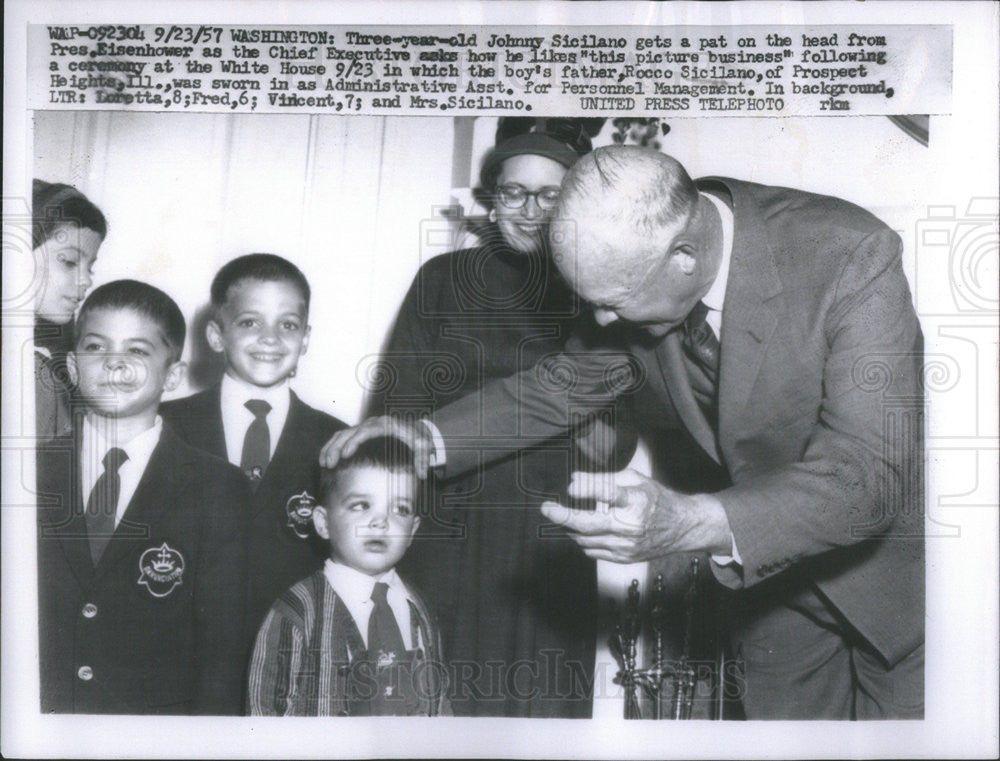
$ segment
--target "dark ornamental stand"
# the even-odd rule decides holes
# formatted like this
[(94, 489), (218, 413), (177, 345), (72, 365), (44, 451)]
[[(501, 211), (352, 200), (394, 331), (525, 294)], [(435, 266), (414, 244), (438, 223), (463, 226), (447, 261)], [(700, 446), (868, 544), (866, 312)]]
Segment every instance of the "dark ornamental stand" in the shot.
[[(611, 647), (619, 663), (619, 670), (614, 682), (623, 687), (625, 694), (624, 717), (628, 719), (643, 719), (639, 696), (640, 688), (653, 704), (653, 719), (691, 719), (697, 675), (691, 660), (691, 653), (700, 562), (696, 556), (689, 565), (683, 610), (683, 644), (679, 658), (672, 662), (667, 660), (664, 643), (667, 629), (667, 596), (662, 575), (657, 575), (652, 592), (649, 617), (653, 646), (652, 666), (638, 669), (636, 661), (637, 643), (642, 627), (642, 621), (638, 580), (633, 580), (629, 588), (623, 612), (612, 637)], [(665, 703), (669, 703), (668, 716), (664, 715)]]

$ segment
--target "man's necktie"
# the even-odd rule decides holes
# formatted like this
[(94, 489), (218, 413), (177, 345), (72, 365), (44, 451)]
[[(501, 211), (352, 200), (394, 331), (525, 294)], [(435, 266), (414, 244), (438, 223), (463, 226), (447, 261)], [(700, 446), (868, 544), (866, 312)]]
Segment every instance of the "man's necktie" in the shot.
[(377, 657), (379, 652), (401, 654), (406, 650), (396, 618), (387, 600), (388, 585), (383, 582), (378, 582), (374, 585), (371, 597), (374, 604), (369, 621), (368, 630), (368, 650)]
[(719, 354), (719, 342), (706, 319), (708, 309), (703, 302), (699, 301), (685, 320), (681, 343), (687, 359), (689, 381), (695, 398), (713, 429), (717, 426), (717, 405)]
[(245, 407), (254, 415), (254, 419), (249, 426), (245, 435), (240, 464), (241, 468), (249, 477), (254, 488), (260, 483), (270, 458), (270, 435), (266, 417), (272, 408), (268, 402), (258, 399), (251, 399), (245, 403)]
[(714, 384), (717, 378), (719, 362), (719, 342), (706, 318), (709, 310), (703, 302), (699, 301), (685, 320), (685, 328), (682, 343), (689, 356), (697, 362), (706, 372)]
[(118, 499), (120, 495), (121, 479), (118, 470), (129, 457), (124, 450), (116, 447), (109, 450), (103, 458), (104, 471), (97, 480), (89, 496), (86, 508), (86, 521), (88, 536), (93, 564), (97, 565), (109, 540), (114, 532)]

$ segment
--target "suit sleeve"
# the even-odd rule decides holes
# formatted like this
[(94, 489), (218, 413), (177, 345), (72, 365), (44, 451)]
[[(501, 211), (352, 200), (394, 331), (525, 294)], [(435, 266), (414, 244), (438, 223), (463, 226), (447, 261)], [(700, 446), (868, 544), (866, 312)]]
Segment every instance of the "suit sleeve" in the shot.
[(640, 384), (646, 372), (630, 353), (589, 342), (574, 334), (567, 343), (565, 351), (545, 358), (529, 369), (488, 384), (480, 391), (469, 395), (437, 411), (432, 419), (446, 442), (446, 476), (450, 478), (471, 471), (484, 462), (502, 459), (514, 452), (556, 437), (582, 432), (576, 443), (591, 464), (627, 461), (634, 444), (634, 437), (616, 435), (615, 424), (623, 408), (619, 403), (622, 397)]
[(247, 657), (244, 631), (246, 607), (247, 564), (245, 515), (250, 498), (246, 482), (235, 468), (227, 466), (206, 474), (205, 503), (203, 511), (201, 549), (195, 584), (196, 626), (196, 643), (198, 678), (195, 712), (199, 714), (240, 715), (242, 708), (242, 689)]
[(904, 529), (918, 533), (922, 527), (922, 337), (900, 261), (901, 245), (898, 236), (886, 229), (867, 236), (844, 264), (823, 326), (828, 346), (823, 368), (823, 399), (814, 427), (800, 460), (735, 480), (735, 485), (717, 494), (724, 507), (743, 562), (742, 579), (731, 569), (714, 568), (720, 581), (730, 586), (752, 585), (803, 560)]

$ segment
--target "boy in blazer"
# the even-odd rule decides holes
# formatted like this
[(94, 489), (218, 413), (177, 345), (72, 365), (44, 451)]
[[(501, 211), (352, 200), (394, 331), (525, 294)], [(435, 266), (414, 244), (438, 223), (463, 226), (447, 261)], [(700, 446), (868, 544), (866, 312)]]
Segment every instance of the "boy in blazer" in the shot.
[(226, 368), (222, 382), (192, 396), (162, 404), (160, 412), (187, 443), (241, 467), (252, 493), (244, 512), (251, 561), (248, 580), (247, 637), (252, 638), (272, 603), (287, 587), (320, 568), (325, 557), (325, 547), (312, 530), (311, 517), (318, 473), (317, 454), (322, 444), (345, 424), (335, 418), (305, 405), (287, 385), (308, 346), (310, 287), (303, 273), (289, 261), (271, 254), (259, 253), (238, 257), (222, 267), (211, 284), (212, 317), (205, 331), (210, 348), (224, 356)]
[(251, 715), (306, 716), (437, 715), (450, 712), (438, 629), (422, 600), (394, 569), (412, 542), (419, 524), (420, 486), (412, 465), (412, 451), (395, 438), (377, 438), (367, 442), (350, 458), (323, 472), (319, 489), (321, 501), (312, 514), (317, 533), (327, 541), (329, 556), (322, 569), (288, 589), (273, 605), (258, 634), (249, 669), (248, 711)]
[(120, 280), (98, 287), (81, 307), (68, 366), (85, 410), (71, 434), (41, 445), (37, 460), (40, 675), (42, 712), (136, 714), (239, 714), (245, 649), (240, 622), (243, 618), (246, 561), (244, 525), (239, 514), (248, 497), (246, 484), (236, 468), (185, 445), (156, 414), (162, 392), (177, 387), (185, 369), (180, 357), (185, 331), (183, 315), (165, 293), (138, 281)]

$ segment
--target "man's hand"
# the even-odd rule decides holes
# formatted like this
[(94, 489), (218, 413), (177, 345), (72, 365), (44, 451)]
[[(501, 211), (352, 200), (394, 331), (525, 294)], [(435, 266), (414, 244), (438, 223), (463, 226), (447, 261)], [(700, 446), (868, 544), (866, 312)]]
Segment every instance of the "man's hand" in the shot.
[(542, 513), (553, 522), (565, 526), (573, 532), (573, 537), (589, 557), (621, 563), (641, 562), (673, 552), (703, 551), (723, 556), (731, 551), (732, 537), (726, 514), (719, 500), (708, 494), (687, 495), (678, 493), (632, 470), (619, 473), (574, 473), (569, 486), (569, 496), (579, 499), (597, 500), (597, 509), (593, 511), (577, 510), (552, 502), (542, 503)]
[(339, 431), (325, 444), (320, 453), (319, 460), (322, 467), (333, 468), (341, 458), (350, 457), (363, 442), (378, 437), (389, 436), (398, 438), (412, 449), (414, 457), (414, 466), (418, 477), (425, 478), (432, 464), (431, 460), (434, 453), (433, 441), (429, 431), (421, 424), (402, 420), (388, 416), (368, 418), (356, 426)]

